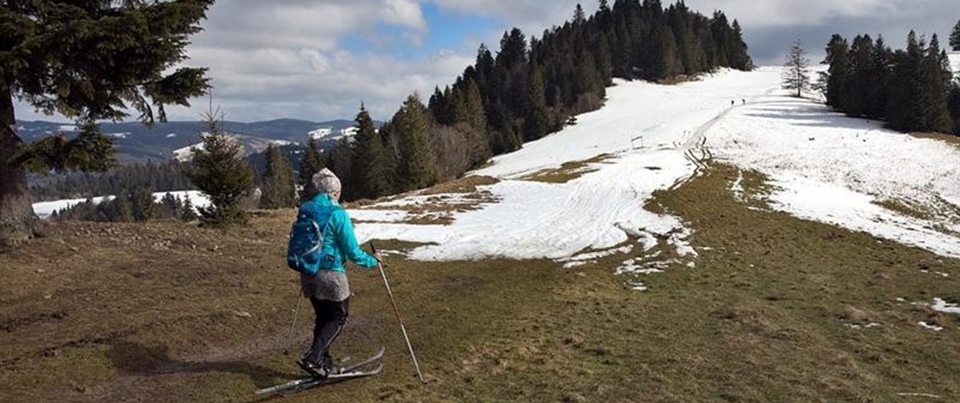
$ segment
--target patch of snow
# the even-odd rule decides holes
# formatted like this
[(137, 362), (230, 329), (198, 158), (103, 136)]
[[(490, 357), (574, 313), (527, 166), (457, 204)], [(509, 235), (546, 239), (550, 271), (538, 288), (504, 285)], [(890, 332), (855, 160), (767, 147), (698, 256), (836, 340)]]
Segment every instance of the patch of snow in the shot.
[(394, 210), (367, 210), (351, 210), (350, 215), (352, 219), (360, 221), (373, 222), (403, 222), (409, 215), (406, 211)]
[(943, 327), (928, 324), (925, 322), (921, 321), (917, 324), (921, 327), (935, 332), (939, 332), (943, 330)]
[[(730, 110), (730, 100), (759, 97), (778, 88), (780, 68), (744, 72), (725, 70), (699, 81), (667, 86), (637, 81), (631, 82), (619, 80), (607, 91), (608, 99), (605, 108), (578, 116), (576, 125), (533, 142), (525, 143), (521, 150), (492, 159), (494, 164), (471, 174), (498, 177), (502, 182), (484, 188), (499, 202), (481, 205), (481, 209), (454, 213), (451, 225), (411, 225), (392, 223), (363, 223), (356, 225), (360, 239), (394, 239), (435, 244), (414, 248), (408, 257), (420, 260), (455, 260), (500, 257), (516, 259), (566, 259), (583, 250), (605, 250), (635, 239), (647, 250), (657, 246), (659, 236), (677, 248), (680, 255), (697, 256), (689, 241), (691, 232), (678, 217), (646, 211), (642, 208), (655, 191), (677, 186), (697, 173), (698, 165), (687, 158), (687, 152), (701, 141), (702, 128)], [(530, 173), (560, 167), (564, 162), (590, 159), (607, 153), (603, 164), (593, 164), (594, 170), (566, 183), (546, 183), (520, 180)], [(642, 134), (645, 143), (658, 145), (634, 150), (632, 139)]]
[[(55, 212), (66, 209), (87, 201), (88, 199), (85, 198), (81, 199), (67, 199), (34, 203), (32, 206), (34, 212), (39, 218), (43, 219), (47, 218)], [(104, 196), (100, 197), (95, 197), (91, 199), (94, 204), (99, 204), (103, 199), (112, 200), (114, 196)]]
[(186, 162), (192, 160), (195, 150), (204, 150), (204, 144), (205, 143), (201, 142), (196, 144), (181, 148), (173, 151), (174, 157), (177, 160), (181, 162)]
[[(779, 88), (781, 67), (763, 67), (750, 72), (724, 70), (697, 81), (668, 86), (618, 80), (607, 92), (607, 103), (602, 109), (577, 116), (577, 124), (525, 145), (516, 152), (495, 157), (491, 165), (470, 174), (493, 176), (502, 181), (486, 188), (498, 202), (482, 204), (478, 210), (450, 213), (454, 221), (448, 225), (410, 225), (399, 223), (363, 223), (356, 226), (361, 239), (395, 239), (434, 244), (415, 248), (408, 257), (420, 260), (455, 260), (499, 257), (518, 259), (566, 259), (583, 250), (605, 250), (634, 239), (647, 252), (665, 240), (687, 258), (698, 256), (689, 241), (691, 232), (680, 218), (642, 209), (655, 191), (677, 187), (699, 174), (704, 155), (764, 174), (773, 180), (770, 207), (803, 218), (821, 221), (923, 248), (945, 256), (960, 257), (960, 220), (950, 219), (950, 204), (960, 207), (960, 149), (938, 141), (921, 139), (883, 129), (881, 123), (847, 117), (813, 101), (789, 97)], [(566, 183), (545, 183), (522, 180), (530, 173), (559, 168), (564, 162), (588, 160), (606, 153), (604, 163), (590, 166), (596, 169)], [(931, 221), (907, 216), (877, 204), (890, 199), (917, 206), (942, 206)], [(635, 139), (642, 136), (644, 147), (635, 148)], [(742, 191), (742, 180), (738, 180), (731, 190)], [(401, 203), (418, 203), (409, 198)]]
[(960, 305), (948, 303), (944, 300), (940, 298), (934, 298), (934, 302), (932, 306), (931, 304), (932, 309), (940, 312), (956, 314), (960, 314)]
[(79, 130), (77, 126), (75, 125), (59, 125), (58, 127), (58, 131), (63, 132), (78, 132)]
[(333, 133), (333, 129), (328, 127), (329, 128), (319, 128), (308, 133), (309, 137), (315, 140), (321, 140), (331, 136)]
[[(44, 219), (49, 218), (54, 212), (75, 206), (88, 200), (89, 199), (66, 199), (62, 200), (33, 203), (32, 207), (34, 212), (39, 218)], [(195, 208), (208, 206), (210, 202), (208, 197), (200, 191), (193, 190), (189, 191), (153, 192), (154, 200), (158, 202), (168, 193), (181, 200), (189, 199)], [(116, 197), (114, 195), (93, 197), (91, 200), (94, 204), (98, 204), (105, 200), (112, 200)]]
[(587, 263), (598, 259), (616, 254), (625, 254), (631, 252), (634, 247), (631, 245), (627, 245), (622, 247), (606, 250), (587, 253), (559, 259), (556, 261), (561, 262), (578, 262)]
[(177, 137), (178, 134), (176, 133), (170, 133), (165, 136), (167, 138), (172, 138)]
[(132, 133), (128, 132), (120, 132), (118, 133), (112, 133), (106, 134), (107, 136), (119, 139), (125, 139), (129, 137)]
[[(960, 232), (960, 220), (952, 220), (948, 208), (937, 208), (945, 203), (960, 206), (960, 170), (956, 163), (960, 158), (960, 149), (940, 141), (918, 138), (884, 129), (881, 122), (852, 118), (831, 111), (825, 105), (774, 93), (731, 111), (727, 118), (717, 123), (707, 135), (707, 145), (718, 160), (727, 161), (746, 169), (757, 170), (770, 178), (775, 189), (769, 200), (772, 208), (806, 219), (819, 221), (926, 249), (945, 256), (960, 257), (960, 238), (953, 234)], [(931, 206), (937, 216), (927, 221), (885, 208), (878, 204), (887, 200), (899, 200), (911, 205)]]

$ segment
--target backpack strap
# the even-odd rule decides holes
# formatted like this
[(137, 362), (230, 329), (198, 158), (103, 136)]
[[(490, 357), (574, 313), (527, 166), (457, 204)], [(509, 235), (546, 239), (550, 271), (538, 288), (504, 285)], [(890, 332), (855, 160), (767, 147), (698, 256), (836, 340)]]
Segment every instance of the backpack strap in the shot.
[(311, 223), (316, 232), (317, 232), (318, 240), (316, 245), (302, 254), (301, 256), (306, 256), (317, 251), (317, 250), (321, 249), (323, 244), (324, 238), (323, 234), (319, 226), (315, 220), (311, 220)]

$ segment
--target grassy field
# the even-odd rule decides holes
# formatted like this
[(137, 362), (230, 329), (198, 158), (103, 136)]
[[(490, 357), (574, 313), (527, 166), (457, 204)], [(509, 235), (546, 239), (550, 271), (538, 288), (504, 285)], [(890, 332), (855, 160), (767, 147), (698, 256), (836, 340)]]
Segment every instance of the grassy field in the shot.
[[(695, 269), (678, 262), (662, 273), (641, 277), (649, 291), (635, 292), (629, 285), (635, 279), (613, 273), (625, 259), (641, 257), (639, 249), (568, 270), (553, 261), (414, 262), (389, 254), (387, 274), (428, 384), (419, 383), (378, 273), (351, 268), (352, 318), (334, 350), (336, 356), (355, 359), (385, 344), (384, 373), (286, 397), (284, 402), (515, 402), (664, 402), (957, 401), (960, 397), (960, 321), (956, 315), (938, 314), (926, 306), (935, 297), (960, 302), (960, 262), (863, 234), (798, 219), (765, 209), (763, 177), (722, 165), (715, 165), (682, 187), (658, 194), (647, 207), (683, 217), (694, 230), (692, 241), (699, 253)], [(254, 390), (300, 376), (293, 362), (308, 342), (311, 312), (303, 304), (293, 352), (285, 356), (297, 289), (296, 277), (282, 262), (292, 210), (260, 214), (250, 227), (221, 232), (173, 223), (134, 225), (67, 223), (51, 227), (50, 236), (0, 256), (0, 394), (4, 401), (145, 401), (178, 402), (255, 401)], [(742, 174), (746, 201), (737, 201), (729, 187)], [(416, 245), (385, 241), (378, 248), (403, 251)], [(920, 321), (944, 328), (938, 333), (918, 326)], [(668, 249), (656, 259), (669, 260)]]

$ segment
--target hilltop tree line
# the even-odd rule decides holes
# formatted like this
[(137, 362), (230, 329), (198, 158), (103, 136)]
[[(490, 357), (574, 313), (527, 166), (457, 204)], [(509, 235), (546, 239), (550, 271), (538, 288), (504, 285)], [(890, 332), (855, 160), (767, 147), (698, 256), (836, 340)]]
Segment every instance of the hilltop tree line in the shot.
[(142, 164), (127, 165), (119, 166), (104, 173), (90, 172), (80, 172), (65, 175), (60, 179), (45, 183), (31, 186), (30, 190), (36, 201), (83, 198), (102, 195), (116, 195), (132, 189), (149, 188), (161, 191), (189, 190), (194, 188), (184, 173), (185, 168), (183, 163), (175, 160), (159, 163), (149, 162)]
[[(839, 35), (833, 35), (827, 45), (825, 64), (829, 65), (827, 73), (820, 73), (827, 104), (849, 115), (885, 121), (891, 129), (906, 132), (935, 132), (960, 134), (960, 82), (954, 78), (946, 51), (941, 48), (937, 34), (932, 35), (929, 42), (912, 31), (908, 34), (906, 49), (891, 50), (879, 36), (875, 42), (869, 35), (858, 35), (851, 42)], [(960, 21), (950, 36), (950, 43), (954, 50), (960, 50)]]
[[(344, 183), (343, 197), (347, 200), (368, 199), (430, 186), (440, 181), (453, 179), (482, 164), (491, 156), (510, 152), (520, 148), (524, 142), (536, 140), (573, 122), (571, 116), (600, 108), (613, 77), (655, 81), (674, 80), (724, 67), (746, 70), (753, 67), (737, 21), (730, 22), (719, 10), (710, 18), (691, 11), (681, 1), (664, 9), (659, 0), (616, 0), (611, 7), (606, 0), (601, 0), (598, 11), (588, 18), (578, 4), (572, 20), (544, 31), (540, 37), (528, 37), (517, 27), (503, 34), (497, 55), (481, 44), (474, 64), (467, 67), (451, 86), (436, 88), (425, 104), (416, 93), (409, 96), (398, 111), (379, 131), (374, 129), (367, 111), (362, 107), (356, 118), (359, 131), (354, 139), (342, 139), (332, 151), (319, 159), (340, 176)], [(314, 171), (309, 167), (302, 170), (305, 175)]]

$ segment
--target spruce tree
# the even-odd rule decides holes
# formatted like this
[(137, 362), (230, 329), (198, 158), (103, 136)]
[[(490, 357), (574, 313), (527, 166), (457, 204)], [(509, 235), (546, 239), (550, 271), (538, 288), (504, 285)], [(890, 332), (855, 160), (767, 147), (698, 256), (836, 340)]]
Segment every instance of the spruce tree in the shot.
[(113, 199), (114, 217), (113, 221), (124, 222), (132, 222), (134, 219), (133, 210), (131, 206), (129, 195), (125, 192), (117, 193)]
[(949, 37), (949, 44), (953, 51), (960, 51), (960, 22), (959, 20), (953, 28)]
[[(326, 167), (325, 158), (318, 141), (312, 137), (308, 140), (306, 149), (300, 163), (300, 168), (298, 176), (298, 184), (305, 190), (313, 175)], [(301, 190), (300, 199), (304, 198), (303, 190)]]
[(381, 138), (377, 132), (372, 120), (365, 107), (361, 104), (360, 110), (355, 119), (357, 131), (353, 145), (354, 149), (353, 160), (353, 172), (356, 182), (356, 199), (375, 199), (385, 195), (389, 187), (389, 182), (385, 156), (385, 151)]
[(847, 88), (846, 83), (850, 74), (849, 49), (846, 39), (835, 33), (828, 43), (826, 50), (826, 58), (824, 63), (828, 64), (826, 92), (825, 92), (826, 104), (838, 109), (842, 107), (842, 91)]
[(525, 120), (524, 141), (531, 141), (536, 140), (546, 135), (549, 123), (546, 105), (543, 79), (540, 67), (537, 62), (532, 62), (527, 83), (527, 108)]
[(400, 158), (398, 162), (399, 188), (404, 191), (426, 188), (436, 183), (438, 174), (435, 164), (434, 156), (430, 151), (428, 135), (430, 127), (426, 111), (417, 94), (411, 94), (393, 119), (393, 128), (397, 137), (400, 151)]
[(210, 205), (198, 209), (202, 224), (217, 227), (224, 227), (234, 224), (246, 224), (247, 215), (240, 205), (240, 199), (248, 194), (252, 190), (254, 174), (251, 168), (243, 158), (241, 143), (223, 132), (217, 114), (208, 113), (206, 117), (209, 131), (203, 139), (202, 147), (194, 148), (194, 154), (188, 176), (192, 183), (209, 197)]
[(352, 138), (345, 136), (337, 140), (336, 144), (332, 150), (326, 154), (326, 160), (325, 165), (333, 172), (337, 175), (341, 183), (341, 195), (344, 200), (349, 201), (357, 200), (356, 194), (357, 182), (354, 178), (353, 171), (353, 159)]
[(782, 82), (781, 84), (782, 88), (796, 92), (796, 97), (802, 97), (802, 92), (810, 88), (811, 82), (809, 75), (809, 61), (807, 57), (805, 48), (800, 40), (794, 40), (790, 46), (784, 67), (784, 71), (781, 76)]
[(198, 217), (197, 212), (189, 196), (186, 196), (183, 203), (183, 207), (179, 216), (179, 219), (185, 222), (190, 222), (196, 220)]
[(891, 59), (893, 68), (887, 82), (889, 93), (886, 109), (887, 121), (892, 129), (906, 132), (914, 131), (923, 126), (924, 114), (921, 101), (923, 96), (924, 86), (921, 73), (924, 56), (923, 45), (918, 41), (914, 30), (908, 34), (906, 50), (899, 50), (894, 53)]
[(923, 57), (921, 69), (922, 92), (921, 101), (921, 111), (924, 115), (923, 124), (918, 130), (947, 133), (951, 130), (951, 122), (949, 112), (947, 108), (947, 98), (949, 79), (949, 65), (943, 66), (941, 51), (937, 35), (934, 33)]
[(266, 157), (266, 164), (260, 201), (259, 207), (265, 209), (277, 209), (294, 207), (296, 203), (296, 196), (295, 183), (291, 166), (290, 161), (280, 148), (272, 144), (268, 146)]
[(582, 6), (578, 3), (575, 7), (573, 18), (573, 23), (576, 25), (583, 25), (586, 21), (585, 15)]
[(134, 190), (127, 195), (130, 201), (134, 220), (138, 222), (145, 222), (157, 217), (158, 211), (153, 195), (152, 189), (143, 187)]
[(882, 36), (879, 35), (874, 45), (873, 64), (872, 72), (876, 79), (876, 88), (869, 100), (867, 116), (874, 119), (885, 119), (886, 113), (886, 109), (889, 93), (887, 82), (890, 76), (892, 52), (886, 45)]
[[(113, 151), (112, 142), (100, 133), (95, 122), (102, 120), (123, 120), (131, 110), (139, 114), (138, 119), (148, 124), (166, 119), (164, 105), (177, 104), (186, 105), (189, 98), (202, 94), (208, 86), (204, 68), (176, 68), (177, 64), (185, 60), (189, 36), (200, 30), (199, 23), (214, 0), (174, 0), (162, 2), (128, 1), (6, 1), (0, 9), (0, 29), (3, 33), (0, 45), (0, 124), (0, 240), (30, 236), (35, 225), (24, 169), (43, 171), (103, 170), (111, 166)], [(83, 131), (73, 140), (55, 134), (28, 145), (17, 132), (14, 105), (14, 98), (30, 103), (33, 107), (48, 113), (57, 112), (77, 121)]]

